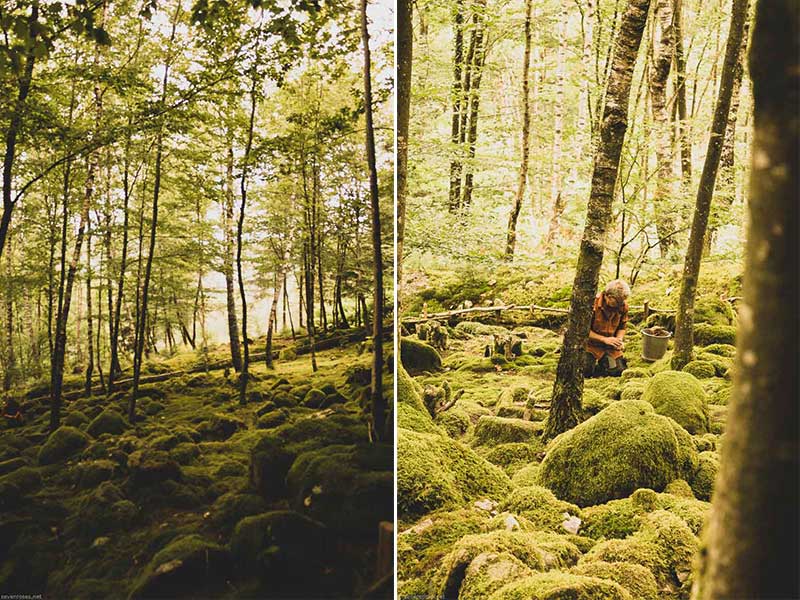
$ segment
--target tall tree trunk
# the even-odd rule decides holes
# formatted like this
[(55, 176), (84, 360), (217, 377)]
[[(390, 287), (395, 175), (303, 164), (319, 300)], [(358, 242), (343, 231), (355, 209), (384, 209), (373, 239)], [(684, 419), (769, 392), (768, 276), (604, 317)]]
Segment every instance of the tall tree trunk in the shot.
[[(398, 0), (397, 49), (397, 154), (396, 162), (397, 184), (397, 232), (396, 251), (397, 277), (398, 287), (402, 287), (402, 269), (407, 193), (408, 161), (408, 145), (410, 114), (411, 86), (413, 50), (413, 0)], [(397, 296), (399, 305), (400, 294), (398, 292)]]
[(8, 128), (5, 135), (5, 144), (2, 177), (2, 190), (3, 212), (0, 218), (0, 259), (2, 256), (10, 225), (13, 210), (16, 202), (12, 194), (14, 162), (15, 164), (17, 139), (22, 128), (26, 100), (30, 91), (34, 66), (36, 57), (35, 50), (38, 44), (39, 28), (38, 20), (39, 12), (39, 0), (34, 0), (31, 6), (31, 12), (26, 24), (29, 37), (21, 76), (17, 80), (17, 97), (15, 101)]
[(800, 129), (797, 117), (800, 94), (800, 6), (793, 0), (758, 2), (749, 62), (754, 96), (754, 134), (750, 182), (749, 227), (744, 278), (744, 298), (741, 304), (733, 391), (729, 408), (728, 425), (705, 535), (706, 548), (693, 596), (698, 600), (725, 598), (787, 599), (800, 597), (797, 573), (799, 524), (798, 520), (800, 457), (798, 450), (798, 345), (798, 255), (797, 250)]
[[(91, 223), (91, 217), (87, 218), (86, 243), (86, 292), (87, 314), (87, 352), (88, 356), (87, 365), (85, 373), (85, 396), (91, 397), (92, 378), (94, 369), (94, 352), (92, 303), (91, 250), (91, 240), (92, 236)], [(98, 313), (101, 310), (98, 304)], [(98, 329), (100, 328), (98, 319)]]
[(522, 74), (522, 97), (523, 111), (521, 160), (519, 170), (518, 182), (514, 205), (510, 214), (507, 231), (507, 240), (505, 254), (507, 259), (513, 259), (517, 236), (517, 223), (523, 201), (527, 181), (529, 154), (530, 115), (529, 92), (529, 75), (531, 48), (531, 24), (532, 0), (526, 0), (525, 5), (526, 15), (524, 33), (525, 47)]
[(672, 0), (657, 0), (655, 12), (660, 26), (660, 35), (654, 49), (653, 61), (649, 74), (649, 87), (655, 137), (655, 148), (657, 164), (656, 186), (653, 200), (656, 218), (656, 228), (659, 239), (659, 248), (662, 258), (666, 258), (675, 243), (673, 235), (676, 225), (674, 217), (674, 207), (670, 206), (673, 196), (673, 164), (670, 134), (670, 121), (667, 106), (667, 85), (675, 44), (675, 34), (673, 24)]
[(682, 7), (683, 0), (674, 0), (673, 11), (673, 21), (675, 44), (675, 62), (676, 74), (675, 89), (678, 121), (678, 138), (681, 160), (681, 178), (683, 190), (688, 190), (691, 184), (692, 168), (691, 144), (686, 102), (686, 61), (683, 42)]
[(470, 52), (472, 59), (470, 63), (465, 86), (468, 102), (468, 113), (466, 121), (462, 119), (462, 124), (466, 123), (466, 140), (468, 151), (461, 203), (461, 208), (466, 211), (472, 203), (474, 160), (476, 151), (477, 131), (480, 101), (480, 87), (486, 54), (485, 23), (485, 18), (482, 13), (485, 9), (485, 2), (479, 2), (478, 9), (473, 19), (474, 30), (471, 37)]
[(266, 365), (268, 369), (273, 369), (274, 365), (272, 357), (272, 351), (273, 331), (277, 324), (277, 307), (280, 297), (281, 292), (285, 286), (287, 277), (287, 269), (285, 265), (281, 265), (281, 278), (276, 278), (273, 299), (269, 316), (265, 351)]
[(291, 312), (291, 308), (289, 304), (288, 285), (288, 274), (287, 277), (284, 281), (283, 292), (283, 301), (285, 309), (288, 307), (288, 315), (292, 338), (294, 342), (296, 339), (296, 335), (293, 323), (293, 320)]
[(671, 364), (673, 369), (679, 370), (691, 360), (693, 348), (693, 321), (695, 296), (709, 214), (731, 102), (733, 87), (747, 13), (747, 0), (733, 0), (732, 17), (725, 54), (725, 59), (706, 158), (700, 180), (685, 261), (676, 319), (675, 342)]
[(461, 174), (462, 166), (460, 158), (461, 148), (460, 140), (462, 133), (460, 125), (464, 99), (464, 94), (462, 78), (463, 54), (463, 37), (464, 9), (463, 0), (456, 0), (456, 5), (454, 17), (454, 35), (453, 80), (451, 94), (452, 111), (451, 124), (451, 151), (453, 155), (450, 165), (449, 208), (452, 213), (460, 208), (461, 194)]
[(365, 99), (366, 141), (366, 151), (369, 170), (369, 183), (372, 219), (373, 270), (374, 276), (373, 345), (373, 357), (371, 381), (372, 427), (376, 441), (385, 441), (391, 438), (391, 427), (386, 420), (387, 402), (383, 395), (383, 380), (382, 375), (383, 363), (383, 267), (381, 245), (381, 230), (379, 196), (375, 149), (374, 129), (372, 111), (371, 60), (367, 22), (367, 0), (361, 0), (361, 26), (364, 62), (363, 71)]
[(582, 141), (575, 145), (579, 152), (576, 158), (581, 159), (587, 147), (583, 140), (592, 141), (591, 108), (591, 84), (593, 71), (592, 66), (592, 49), (594, 37), (595, 0), (586, 0), (585, 9), (582, 13), (583, 46), (581, 63), (583, 79), (579, 102), (577, 126), (577, 134)]
[[(148, 254), (146, 262), (144, 278), (142, 286), (140, 316), (138, 325), (139, 331), (134, 357), (132, 390), (128, 407), (128, 418), (131, 423), (135, 422), (136, 410), (136, 400), (138, 392), (146, 333), (149, 288), (155, 251), (156, 237), (158, 221), (159, 198), (161, 185), (163, 150), (164, 124), (162, 119), (157, 132), (153, 197)], [(173, 20), (165, 64), (160, 101), (162, 107), (166, 101), (168, 81), (171, 64), (171, 52), (175, 37), (178, 22), (182, 9), (182, 1), (179, 0)]]
[[(749, 22), (746, 16), (738, 60), (736, 64), (731, 97), (731, 104), (721, 152), (719, 171), (721, 197), (722, 203), (719, 213), (724, 214), (734, 203), (736, 191), (734, 161), (736, 126), (741, 97), (741, 86), (743, 78), (744, 64), (746, 60), (749, 29)], [(709, 226), (705, 239), (705, 251), (707, 255), (711, 252), (712, 246), (719, 224), (712, 221)], [(749, 1), (746, 15), (750, 14)]]
[(227, 315), (230, 350), (233, 368), (237, 372), (241, 371), (242, 365), (241, 352), (235, 302), (234, 279), (234, 273), (233, 234), (231, 230), (234, 212), (233, 173), (233, 166), (234, 162), (232, 133), (229, 131), (229, 141), (227, 153), (225, 203), (223, 214), (223, 222), (225, 243), (223, 264), (226, 287)]
[(310, 255), (310, 249), (311, 243), (307, 240), (304, 245), (303, 258), (305, 274), (304, 278), (305, 290), (306, 326), (312, 365), (312, 371), (316, 372), (318, 368), (316, 358), (315, 340), (313, 284), (313, 259)]
[(559, 42), (556, 64), (556, 75), (554, 114), (554, 128), (552, 152), (551, 187), (550, 197), (553, 209), (544, 245), (545, 249), (552, 248), (560, 226), (560, 220), (564, 210), (566, 202), (563, 186), (562, 158), (564, 93), (567, 23), (569, 16), (565, 3), (562, 3), (558, 36)]
[(627, 116), (632, 76), (650, 4), (649, 0), (630, 0), (623, 14), (614, 52), (601, 125), (601, 138), (595, 158), (587, 215), (572, 292), (570, 314), (557, 369), (550, 410), (544, 434), (549, 439), (577, 425), (583, 387), (584, 347), (590, 328), (594, 295), (597, 289), (607, 232), (612, 218), (612, 204), (622, 148), (627, 127)]
[(13, 289), (11, 282), (13, 275), (11, 236), (7, 240), (8, 249), (6, 253), (5, 286), (5, 324), (6, 328), (5, 359), (5, 365), (3, 381), (3, 391), (9, 391), (13, 382), (16, 365), (16, 361), (13, 338), (14, 332)]
[[(248, 334), (247, 330), (248, 318), (247, 302), (242, 265), (242, 242), (243, 228), (246, 211), (247, 193), (247, 179), (249, 172), (249, 161), (252, 148), (254, 133), (255, 116), (257, 108), (257, 83), (258, 79), (253, 71), (250, 93), (251, 108), (249, 118), (249, 124), (240, 180), (240, 188), (241, 200), (236, 237), (237, 242), (236, 257), (236, 262), (242, 311), (243, 358), (239, 384), (239, 405), (245, 405), (247, 400), (246, 396), (249, 377), (249, 365), (250, 359)], [(260, 26), (256, 43), (255, 58), (258, 63), (258, 44), (260, 40)]]

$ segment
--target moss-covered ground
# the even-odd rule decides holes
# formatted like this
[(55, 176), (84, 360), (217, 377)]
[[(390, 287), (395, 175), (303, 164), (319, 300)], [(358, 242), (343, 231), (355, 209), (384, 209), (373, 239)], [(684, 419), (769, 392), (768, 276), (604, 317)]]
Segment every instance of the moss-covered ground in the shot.
[[(50, 598), (145, 598), (358, 597), (377, 582), (379, 522), (393, 520), (392, 445), (370, 443), (365, 408), (371, 353), (355, 342), (317, 353), (318, 371), (313, 374), (308, 354), (276, 360), (275, 369), (268, 371), (262, 360), (252, 364), (247, 404), (239, 405), (235, 372), (220, 368), (180, 375), (142, 386), (134, 424), (126, 419), (127, 391), (68, 400), (62, 410), (62, 427), (51, 435), (48, 430), (49, 408), (38, 383), (16, 393), (23, 401), (27, 420), (23, 427), (0, 424), (0, 586), (2, 593), (41, 594)], [(193, 352), (152, 360), (145, 369), (148, 374), (188, 371), (203, 361)], [(385, 369), (384, 393), (392, 397), (392, 373)], [(211, 364), (225, 358), (223, 347), (208, 359)]]
[[(625, 348), (630, 367), (623, 377), (587, 379), (584, 386), (582, 424), (546, 444), (542, 439), (560, 350), (563, 321), (518, 313), (511, 317), (450, 321), (447, 347), (437, 349), (442, 361), (428, 360), (426, 370), (412, 355), (409, 372), (399, 369), (398, 560), (399, 597), (408, 599), (539, 598), (680, 600), (689, 597), (702, 527), (709, 509), (720, 444), (723, 438), (735, 351), (729, 340), (705, 340), (695, 350), (695, 364), (680, 374), (669, 371), (671, 352), (655, 363), (641, 357), (643, 315), (632, 312)], [(473, 305), (534, 303), (542, 306), (569, 307), (569, 268), (514, 264), (488, 270), (432, 271), (412, 275), (403, 302), (406, 316)], [(709, 266), (699, 288), (697, 323), (735, 328), (736, 316), (729, 303), (718, 299), (739, 294), (738, 265), (723, 262)], [(636, 284), (631, 303), (674, 309), (681, 273), (654, 273)], [(522, 354), (509, 359), (493, 352), (495, 335), (521, 338)], [(428, 401), (446, 383), (459, 400), (446, 411)], [(411, 327), (404, 332), (415, 345), (421, 342)]]

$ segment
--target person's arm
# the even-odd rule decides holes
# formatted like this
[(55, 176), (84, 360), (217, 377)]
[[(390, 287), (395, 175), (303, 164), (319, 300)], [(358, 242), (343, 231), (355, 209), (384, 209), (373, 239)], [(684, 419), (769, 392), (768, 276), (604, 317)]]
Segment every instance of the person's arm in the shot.
[[(612, 347), (616, 347), (615, 344), (617, 341), (615, 337), (609, 337), (601, 335), (590, 329), (589, 335), (589, 339), (591, 339)], [(624, 334), (624, 330), (622, 333)]]

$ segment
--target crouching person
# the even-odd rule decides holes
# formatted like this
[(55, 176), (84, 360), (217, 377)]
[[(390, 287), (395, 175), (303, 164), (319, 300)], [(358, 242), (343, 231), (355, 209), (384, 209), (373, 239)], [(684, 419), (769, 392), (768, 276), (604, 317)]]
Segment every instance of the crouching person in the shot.
[(609, 282), (604, 291), (595, 296), (592, 320), (588, 339), (586, 344), (584, 377), (596, 377), (619, 376), (627, 367), (627, 363), (623, 355), (625, 331), (628, 318), (628, 305), (627, 300), (630, 294), (630, 288), (624, 280), (614, 280)]

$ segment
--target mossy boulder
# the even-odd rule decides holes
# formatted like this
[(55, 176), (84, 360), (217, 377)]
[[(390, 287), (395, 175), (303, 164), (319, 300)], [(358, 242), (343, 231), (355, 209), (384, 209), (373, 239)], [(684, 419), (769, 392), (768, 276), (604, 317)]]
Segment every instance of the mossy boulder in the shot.
[(562, 599), (577, 600), (634, 600), (629, 592), (617, 583), (611, 580), (579, 575), (557, 571), (551, 571), (544, 573), (538, 573), (509, 583), (499, 589), (489, 596), (487, 600), (558, 600)]
[(668, 484), (663, 493), (686, 498), (690, 498), (694, 499), (694, 494), (688, 482), (683, 479), (678, 479)]
[[(460, 406), (456, 406), (448, 410), (437, 414), (435, 420), (435, 424), (444, 429), (449, 436), (455, 439), (458, 439), (466, 435), (472, 428), (472, 423), (469, 412)], [(413, 427), (405, 427), (411, 429), (416, 429)], [(398, 421), (398, 426), (401, 426)]]
[(502, 511), (507, 511), (527, 518), (539, 528), (561, 533), (566, 533), (561, 524), (565, 521), (565, 513), (575, 516), (580, 515), (580, 509), (576, 505), (557, 499), (552, 491), (539, 485), (532, 485), (514, 489), (509, 496), (504, 499), (497, 508)]
[(736, 345), (736, 329), (734, 326), (722, 325), (712, 325), (704, 323), (694, 325), (693, 333), (695, 346), (708, 346), (714, 344)]
[(697, 299), (694, 305), (694, 310), (693, 323), (704, 323), (716, 326), (728, 326), (734, 324), (734, 314), (730, 303), (713, 296), (704, 296)]
[(286, 478), (290, 506), (296, 511), (324, 524), (332, 531), (346, 537), (360, 537), (368, 539), (374, 537), (380, 521), (393, 521), (394, 505), (394, 494), (393, 447), (385, 444), (358, 445), (334, 445), (301, 454), (297, 457)]
[(280, 408), (259, 416), (256, 426), (259, 429), (273, 429), (288, 422), (291, 418), (291, 412), (286, 408)]
[(24, 457), (17, 457), (11, 459), (0, 462), (0, 476), (5, 475), (25, 466), (30, 466), (31, 462), (28, 458)]
[(463, 579), (458, 590), (458, 600), (483, 600), (496, 590), (511, 581), (533, 574), (532, 570), (512, 554), (507, 552), (495, 552), (487, 551), (473, 558), (465, 570)]
[(474, 444), (495, 446), (499, 444), (515, 442), (531, 442), (537, 440), (542, 427), (538, 424), (521, 419), (490, 416), (481, 416), (476, 424), (473, 439)]
[(198, 427), (198, 431), (201, 435), (203, 439), (218, 441), (225, 441), (239, 431), (246, 428), (246, 424), (240, 418), (222, 413), (215, 413), (209, 420), (201, 423)]
[(230, 542), (230, 547), (236, 569), (240, 574), (255, 575), (266, 581), (292, 576), (312, 577), (321, 568), (327, 557), (331, 538), (325, 526), (297, 512), (284, 510), (269, 512), (243, 518), (236, 526)]
[(504, 469), (506, 473), (511, 476), (520, 469), (532, 463), (538, 463), (538, 455), (543, 449), (542, 443), (536, 444), (520, 442), (506, 443), (500, 444), (492, 448), (485, 456), (488, 461)]
[(180, 537), (170, 543), (153, 557), (136, 582), (130, 595), (130, 599), (159, 598), (215, 595), (226, 590), (228, 581), (232, 573), (230, 553), (226, 549), (195, 534)]
[(97, 416), (92, 421), (87, 427), (86, 431), (93, 437), (97, 438), (106, 433), (116, 435), (122, 434), (128, 428), (128, 424), (122, 415), (114, 409), (106, 409)]
[(693, 559), (699, 548), (699, 541), (685, 522), (680, 517), (663, 510), (657, 510), (645, 516), (640, 530), (624, 539), (614, 539), (601, 542), (593, 547), (580, 561), (580, 565), (598, 562), (627, 562), (640, 565), (646, 568), (653, 574), (660, 589), (666, 588), (678, 591), (679, 598), (691, 587), (690, 579)]
[(658, 414), (670, 417), (691, 434), (697, 434), (708, 433), (710, 425), (705, 393), (698, 380), (691, 373), (672, 371), (665, 371), (655, 375), (648, 383), (642, 396), (642, 400), (650, 403)]
[(80, 428), (89, 422), (88, 417), (82, 412), (78, 410), (72, 410), (64, 419), (64, 425), (77, 428)]
[(307, 391), (303, 397), (302, 405), (309, 408), (320, 408), (326, 399), (326, 395), (324, 391), (314, 388)]
[(442, 429), (435, 425), (431, 416), (421, 398), (420, 389), (402, 365), (398, 365), (396, 376), (397, 381), (398, 421), (398, 427), (421, 432), (434, 433), (442, 433)]
[(535, 485), (539, 485), (539, 478), (540, 464), (529, 464), (517, 470), (512, 477), (512, 482), (515, 487), (523, 487)]
[(210, 518), (213, 525), (226, 533), (230, 533), (236, 525), (243, 518), (268, 512), (269, 508), (266, 503), (260, 496), (250, 493), (229, 492), (217, 498), (210, 510)]
[(713, 363), (705, 360), (692, 360), (683, 367), (682, 371), (690, 374), (699, 379), (706, 379), (716, 376), (716, 370)]
[(78, 486), (82, 489), (88, 489), (93, 488), (102, 482), (112, 479), (119, 469), (119, 465), (115, 461), (105, 459), (91, 461), (78, 464)]
[(284, 361), (292, 361), (296, 359), (297, 355), (296, 351), (292, 348), (283, 348), (279, 353), (279, 360)]
[(571, 569), (571, 573), (584, 576), (614, 581), (628, 591), (634, 600), (659, 600), (658, 588), (654, 575), (646, 568), (637, 564), (626, 562), (610, 562), (599, 561), (581, 564)]
[(440, 369), (442, 364), (442, 359), (438, 352), (431, 346), (425, 343), (409, 338), (401, 338), (401, 362), (404, 368), (411, 373), (427, 371), (434, 371)]
[(727, 344), (712, 344), (706, 345), (703, 349), (703, 353), (709, 353), (717, 355), (726, 358), (734, 358), (736, 355), (736, 349), (735, 345)]
[(698, 361), (704, 361), (709, 363), (713, 366), (714, 372), (714, 376), (719, 377), (724, 377), (726, 373), (734, 367), (733, 359), (722, 357), (716, 354), (705, 352), (699, 352), (696, 357)]
[(130, 483), (136, 488), (155, 485), (167, 480), (179, 480), (183, 477), (180, 465), (165, 452), (151, 449), (145, 449), (132, 452), (128, 458), (128, 466), (130, 477)]
[(62, 426), (57, 429), (50, 435), (45, 443), (40, 449), (38, 455), (38, 463), (44, 465), (53, 464), (67, 459), (85, 448), (89, 443), (90, 438), (83, 432), (76, 428), (68, 426)]
[(592, 505), (627, 496), (640, 487), (662, 490), (670, 481), (693, 472), (696, 466), (697, 454), (689, 435), (668, 418), (658, 415), (649, 403), (639, 400), (626, 400), (615, 403), (576, 427), (558, 436), (550, 443), (541, 466), (540, 481), (560, 498), (581, 506)]
[(441, 435), (416, 432), (400, 428), (398, 432), (398, 464), (397, 469), (398, 513), (403, 518), (426, 513), (444, 507), (458, 505), (484, 497), (503, 498), (511, 489), (510, 479), (501, 470), (476, 454), (473, 450), (461, 443)]
[(704, 451), (699, 454), (699, 460), (698, 467), (691, 481), (691, 488), (697, 498), (701, 500), (709, 501), (713, 492), (714, 483), (719, 467), (719, 462), (718, 453), (711, 451)]

